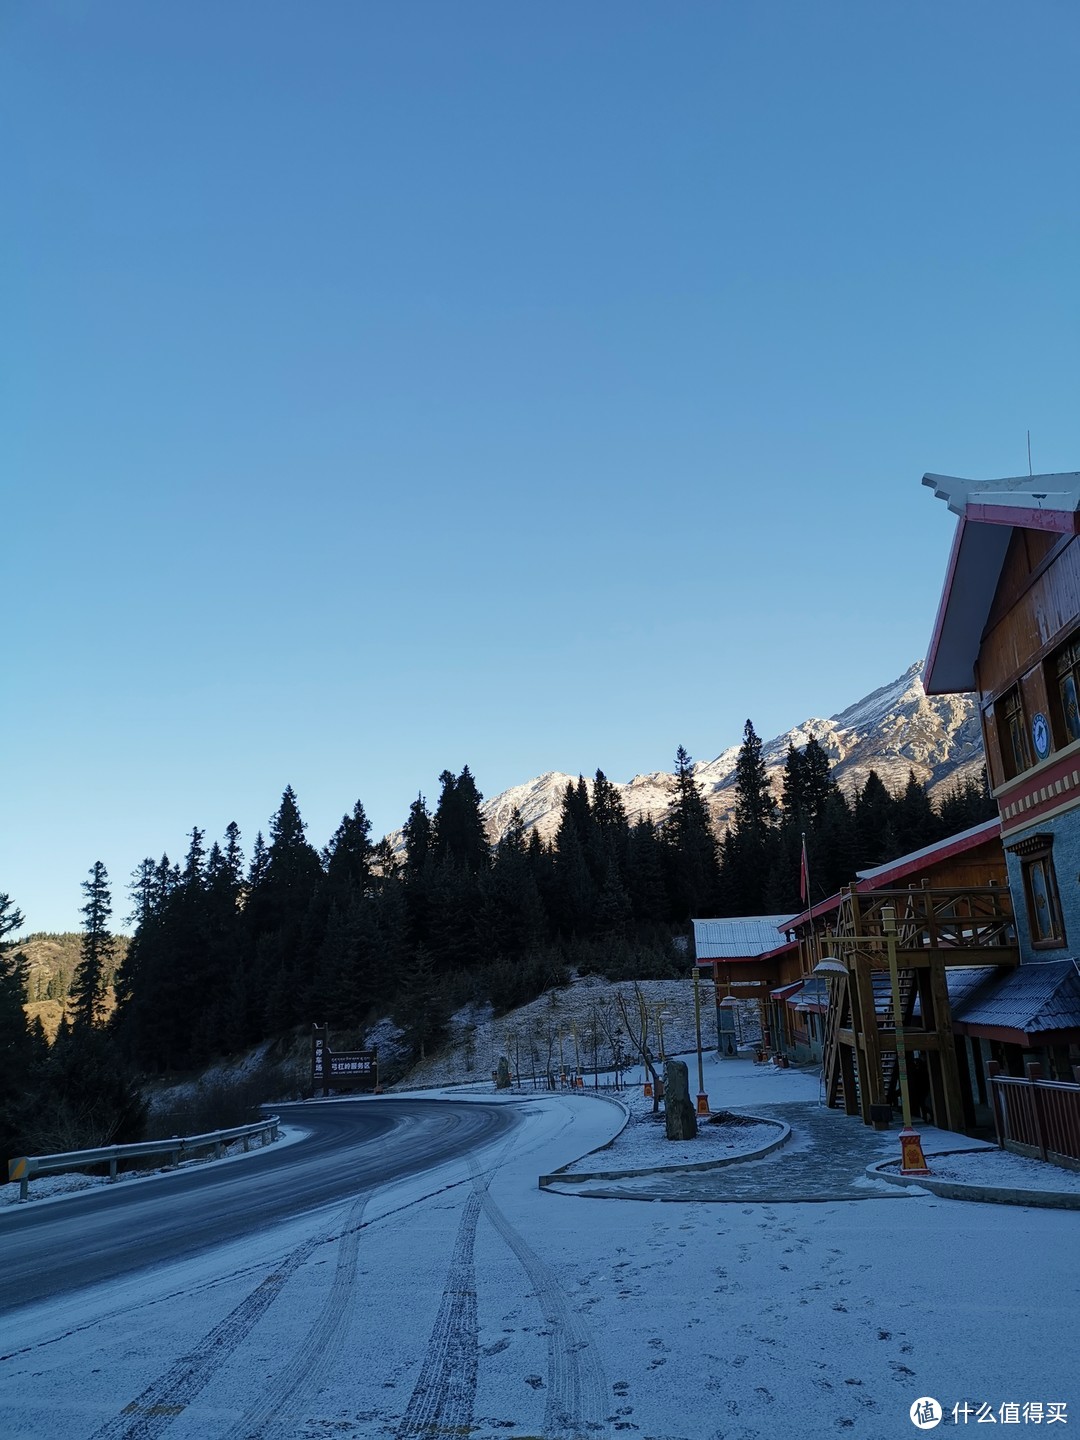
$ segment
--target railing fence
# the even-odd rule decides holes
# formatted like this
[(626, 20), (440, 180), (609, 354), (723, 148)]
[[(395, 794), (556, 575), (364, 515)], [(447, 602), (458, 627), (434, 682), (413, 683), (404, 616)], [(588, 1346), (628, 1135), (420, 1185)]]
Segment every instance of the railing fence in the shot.
[(990, 1078), (995, 1129), (999, 1146), (1056, 1163), (1066, 1163), (1069, 1168), (1080, 1168), (1080, 1067), (1073, 1067), (1078, 1083), (1043, 1080), (1041, 1065), (1033, 1062), (1028, 1064), (1026, 1078), (1004, 1076), (996, 1062), (990, 1062), (987, 1067)]

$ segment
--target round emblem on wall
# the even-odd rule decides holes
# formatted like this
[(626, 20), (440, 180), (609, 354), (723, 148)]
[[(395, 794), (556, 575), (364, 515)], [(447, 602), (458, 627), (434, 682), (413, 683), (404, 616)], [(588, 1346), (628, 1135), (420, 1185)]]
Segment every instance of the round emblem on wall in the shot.
[(1035, 751), (1039, 759), (1045, 759), (1050, 751), (1050, 731), (1046, 716), (1040, 712), (1035, 715), (1032, 721), (1032, 737)]

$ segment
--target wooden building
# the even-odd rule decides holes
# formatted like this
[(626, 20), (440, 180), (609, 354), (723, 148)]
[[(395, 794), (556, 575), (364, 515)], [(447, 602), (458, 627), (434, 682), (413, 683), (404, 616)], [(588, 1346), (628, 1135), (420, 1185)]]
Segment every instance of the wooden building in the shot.
[[(803, 973), (828, 991), (822, 1050), (826, 1102), (871, 1123), (874, 1107), (899, 1104), (895, 1013), (888, 964), (887, 927), (894, 923), (903, 1025), (918, 1107), (940, 1127), (964, 1131), (986, 1123), (979, 1106), (986, 1082), (973, 1072), (971, 1040), (953, 1027), (953, 994), (967, 994), (973, 969), (980, 977), (1007, 973), (1017, 966), (1018, 954), (999, 822), (994, 819), (860, 874), (853, 884), (793, 920)], [(798, 1005), (797, 991), (787, 1003)]]
[(1080, 1060), (1080, 980), (1074, 963), (1080, 946), (1080, 472), (981, 482), (927, 474), (923, 479), (959, 518), (924, 675), (927, 694), (977, 693), (991, 786), (998, 805), (1010, 887), (1014, 898), (1021, 965), (1047, 967), (1013, 982), (1010, 990), (972, 1000), (963, 1023), (970, 1034), (982, 1022), (1004, 1071), (1016, 1075), (1032, 1060), (1063, 1081)]
[(749, 1008), (756, 1014), (753, 1029), (755, 1047), (767, 1056), (775, 1052), (777, 1017), (772, 1003), (773, 991), (785, 984), (797, 989), (801, 982), (797, 948), (793, 945), (778, 946), (781, 932), (789, 928), (794, 917), (787, 915), (759, 916), (692, 920), (695, 961), (703, 977), (714, 983), (719, 1054), (733, 1057), (744, 1038), (737, 1018)]
[[(925, 1075), (927, 1110), (943, 1128), (970, 1129), (986, 1121), (979, 1108), (986, 1081), (972, 1071), (972, 1039), (953, 1031), (949, 996), (953, 987), (966, 996), (972, 983), (961, 978), (975, 965), (979, 977), (1016, 967), (1018, 957), (999, 821), (990, 821), (859, 874), (849, 887), (801, 914), (694, 921), (695, 958), (703, 973), (715, 982), (721, 1053), (731, 1053), (732, 1001), (752, 1002), (758, 1016), (759, 1050), (793, 1064), (822, 1064), (828, 1102), (871, 1122), (871, 1106), (898, 1104), (895, 1032), (882, 923), (884, 906), (892, 906), (900, 928), (903, 1022), (912, 1035), (907, 1046), (917, 1051), (916, 1074)], [(843, 960), (844, 973), (814, 974), (815, 968), (826, 953)], [(868, 944), (845, 944), (851, 935), (867, 935)]]

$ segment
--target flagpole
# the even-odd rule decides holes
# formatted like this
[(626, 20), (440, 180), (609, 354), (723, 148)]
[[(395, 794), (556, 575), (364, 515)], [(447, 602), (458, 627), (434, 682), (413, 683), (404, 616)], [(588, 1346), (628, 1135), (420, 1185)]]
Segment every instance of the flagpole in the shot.
[(815, 963), (818, 958), (816, 933), (812, 915), (812, 900), (810, 886), (810, 878), (805, 831), (801, 831), (801, 847), (800, 879), (801, 896), (807, 909), (809, 919), (810, 939), (810, 960)]

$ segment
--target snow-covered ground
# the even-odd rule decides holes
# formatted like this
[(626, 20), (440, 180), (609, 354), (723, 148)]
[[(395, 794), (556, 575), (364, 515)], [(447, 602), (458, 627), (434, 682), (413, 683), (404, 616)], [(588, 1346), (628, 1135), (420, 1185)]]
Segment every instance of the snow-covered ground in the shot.
[[(585, 1095), (558, 1092), (503, 1099), (521, 1110), (519, 1129), (440, 1169), (116, 1284), (79, 1291), (5, 1315), (0, 1369), (5, 1433), (37, 1440), (163, 1436), (168, 1440), (323, 1440), (330, 1435), (372, 1440), (468, 1435), (473, 1440), (631, 1436), (644, 1440), (775, 1440), (848, 1434), (875, 1440), (912, 1435), (911, 1406), (930, 1396), (974, 1426), (977, 1414), (1047, 1416), (1052, 1404), (1080, 1424), (1080, 1383), (1074, 1336), (1080, 1289), (1080, 1214), (959, 1202), (913, 1191), (816, 1204), (641, 1203), (577, 1198), (538, 1190), (536, 1179), (603, 1146), (624, 1124), (623, 1110)], [(763, 1108), (817, 1101), (815, 1076), (723, 1061), (706, 1078), (713, 1107)], [(783, 1171), (787, 1147), (763, 1164)]]

